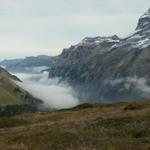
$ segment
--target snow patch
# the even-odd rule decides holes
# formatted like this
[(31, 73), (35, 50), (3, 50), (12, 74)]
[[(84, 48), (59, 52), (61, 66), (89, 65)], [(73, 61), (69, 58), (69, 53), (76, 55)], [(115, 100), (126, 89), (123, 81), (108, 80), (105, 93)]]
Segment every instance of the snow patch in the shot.
[(145, 48), (149, 46), (150, 44), (150, 39), (148, 38), (141, 40), (137, 43), (136, 47), (137, 45), (137, 48)]

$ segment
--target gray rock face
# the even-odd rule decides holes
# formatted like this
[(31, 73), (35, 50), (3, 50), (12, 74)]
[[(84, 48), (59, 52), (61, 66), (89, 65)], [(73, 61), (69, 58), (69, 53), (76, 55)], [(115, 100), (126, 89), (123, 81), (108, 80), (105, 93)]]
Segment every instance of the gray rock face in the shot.
[(63, 50), (62, 54), (58, 56), (55, 62), (50, 69), (49, 73), (49, 77), (60, 77), (63, 79), (68, 81), (74, 88), (77, 92), (80, 98), (84, 100), (93, 102), (101, 100), (115, 100), (113, 101), (124, 99), (122, 100), (135, 99), (146, 98), (150, 98), (150, 90), (149, 86), (150, 80), (150, 8), (139, 20), (138, 24), (135, 31), (130, 35), (126, 38), (122, 39), (115, 35), (110, 37), (98, 37), (92, 38), (88, 37), (82, 40), (79, 44), (75, 45)]
[(143, 29), (148, 30), (150, 29), (150, 7), (149, 9), (144, 15), (140, 17), (137, 28), (135, 29), (138, 30), (142, 29), (143, 31)]

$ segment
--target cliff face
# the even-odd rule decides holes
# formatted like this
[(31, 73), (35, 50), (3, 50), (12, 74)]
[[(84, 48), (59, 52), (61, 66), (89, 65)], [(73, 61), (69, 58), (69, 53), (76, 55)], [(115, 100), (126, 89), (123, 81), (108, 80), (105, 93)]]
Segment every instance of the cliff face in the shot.
[(145, 14), (141, 16), (138, 22), (136, 29), (132, 34), (125, 38), (121, 39), (116, 35), (109, 37), (98, 37), (92, 38), (88, 37), (82, 40), (79, 44), (72, 46), (68, 49), (64, 49), (61, 55), (57, 58), (55, 62), (52, 66), (49, 71), (49, 77), (60, 77), (65, 80), (69, 81), (69, 82), (75, 89), (78, 93), (81, 99), (85, 99), (91, 101), (96, 101), (100, 99), (106, 100), (135, 99), (146, 98), (150, 96), (149, 91), (141, 87), (149, 88), (150, 78), (150, 15), (150, 8)]

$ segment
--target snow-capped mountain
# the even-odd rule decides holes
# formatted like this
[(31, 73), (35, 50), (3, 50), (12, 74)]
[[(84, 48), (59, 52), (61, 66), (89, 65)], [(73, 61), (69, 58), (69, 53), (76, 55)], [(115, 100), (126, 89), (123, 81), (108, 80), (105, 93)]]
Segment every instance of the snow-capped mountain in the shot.
[(49, 77), (60, 77), (68, 81), (75, 88), (79, 95), (81, 99), (97, 101), (101, 99), (112, 100), (129, 99), (150, 98), (150, 90), (149, 86), (150, 80), (150, 9), (140, 17), (136, 28), (134, 32), (126, 37), (122, 39), (115, 35), (110, 37), (96, 37), (92, 38), (88, 37), (84, 39), (79, 43), (67, 49), (64, 49), (61, 55), (58, 56), (55, 62), (51, 68), (49, 72)]
[(140, 49), (150, 46), (150, 8), (145, 14), (141, 16), (138, 22), (138, 24), (136, 28), (135, 32), (134, 32), (129, 36), (122, 40), (122, 43), (125, 44), (130, 44), (132, 48), (138, 48)]

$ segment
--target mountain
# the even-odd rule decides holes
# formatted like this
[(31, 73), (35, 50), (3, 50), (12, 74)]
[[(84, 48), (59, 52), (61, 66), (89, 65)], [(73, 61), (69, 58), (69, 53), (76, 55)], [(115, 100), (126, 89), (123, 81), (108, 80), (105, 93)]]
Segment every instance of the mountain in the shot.
[(6, 69), (12, 72), (29, 72), (29, 71), (31, 72), (32, 71), (31, 68), (35, 68), (35, 70), (37, 66), (37, 68), (40, 67), (45, 67), (45, 68), (42, 69), (46, 69), (46, 67), (46, 66), (49, 67), (52, 62), (54, 58), (54, 57), (44, 55), (40, 55), (35, 57), (33, 56), (27, 57), (23, 59), (16, 59), (4, 60), (1, 62), (0, 63), (2, 66), (6, 67)]
[(2, 61), (1, 60), (0, 64), (4, 66), (9, 67), (9, 65), (12, 66), (17, 64), (21, 62), (23, 59), (14, 59), (8, 60), (10, 59), (6, 59)]
[(116, 35), (108, 37), (88, 37), (82, 40), (79, 44), (72, 46), (68, 49), (64, 49), (62, 53), (58, 56), (53, 64), (49, 70), (49, 77), (59, 77), (63, 79), (68, 81), (74, 88), (77, 92), (79, 97), (84, 101), (88, 101), (93, 102), (101, 100), (116, 101), (122, 99), (127, 100), (132, 99), (149, 98), (150, 96), (150, 58), (150, 8), (145, 14), (141, 16), (139, 20), (136, 28), (134, 32), (125, 38), (121, 39)]
[[(18, 86), (15, 82), (21, 82), (17, 77), (12, 75), (2, 68), (0, 66), (0, 117), (2, 113), (7, 113), (6, 110), (10, 112), (11, 114), (11, 115), (17, 113), (15, 112), (11, 112), (9, 111), (15, 109), (17, 112), (18, 114), (19, 107), (20, 105), (23, 110), (25, 107), (26, 110), (24, 111), (28, 111), (30, 108), (34, 108), (30, 106), (38, 107), (38, 105), (42, 104), (42, 101), (39, 100), (30, 95), (30, 94)], [(21, 109), (20, 112), (22, 112)], [(24, 108), (23, 107), (24, 105)]]
[(12, 117), (6, 117), (4, 118), (0, 117), (0, 150), (8, 150), (12, 149), (19, 150), (70, 150), (148, 150), (150, 147), (150, 127), (149, 129), (150, 121), (150, 100), (146, 101), (142, 101), (128, 102), (124, 103), (106, 104), (83, 104), (71, 109), (67, 110), (62, 110), (54, 112), (49, 112), (33, 113)]

